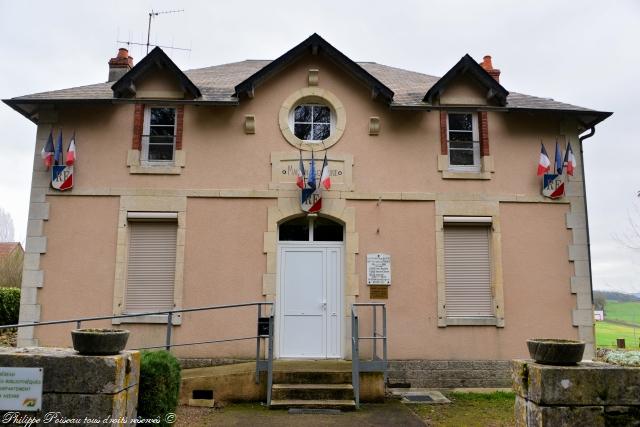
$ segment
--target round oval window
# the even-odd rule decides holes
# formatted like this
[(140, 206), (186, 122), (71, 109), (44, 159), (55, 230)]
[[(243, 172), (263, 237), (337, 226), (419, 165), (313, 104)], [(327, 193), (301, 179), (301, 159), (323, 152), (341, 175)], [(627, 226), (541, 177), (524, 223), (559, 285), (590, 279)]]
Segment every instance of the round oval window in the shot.
[(279, 126), (283, 136), (290, 144), (299, 149), (310, 151), (319, 150), (318, 145), (322, 145), (322, 149), (326, 149), (337, 143), (345, 131), (346, 115), (344, 106), (336, 96), (327, 90), (316, 87), (309, 87), (298, 90), (290, 95), (282, 104), (279, 114)]
[(293, 132), (296, 137), (302, 141), (315, 142), (321, 142), (329, 138), (332, 132), (332, 126), (336, 123), (332, 118), (333, 114), (330, 107), (322, 104), (312, 104), (309, 103), (296, 106), (292, 112)]

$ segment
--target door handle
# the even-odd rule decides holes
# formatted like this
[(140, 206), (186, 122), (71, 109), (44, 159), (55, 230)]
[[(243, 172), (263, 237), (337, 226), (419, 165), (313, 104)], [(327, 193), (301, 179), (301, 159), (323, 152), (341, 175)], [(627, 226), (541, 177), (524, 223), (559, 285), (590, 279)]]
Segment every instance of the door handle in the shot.
[(321, 305), (322, 305), (323, 310), (325, 310), (326, 312), (327, 306), (327, 301), (322, 301)]

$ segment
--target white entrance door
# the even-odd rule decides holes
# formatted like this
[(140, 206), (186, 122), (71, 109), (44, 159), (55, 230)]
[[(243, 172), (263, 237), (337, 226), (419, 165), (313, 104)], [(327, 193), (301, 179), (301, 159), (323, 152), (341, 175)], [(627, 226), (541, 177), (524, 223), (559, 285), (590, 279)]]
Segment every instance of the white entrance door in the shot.
[(279, 325), (278, 329), (279, 347), (279, 356), (285, 358), (341, 358), (341, 320), (342, 245), (310, 243), (300, 244), (281, 244), (279, 255), (279, 282), (278, 299)]

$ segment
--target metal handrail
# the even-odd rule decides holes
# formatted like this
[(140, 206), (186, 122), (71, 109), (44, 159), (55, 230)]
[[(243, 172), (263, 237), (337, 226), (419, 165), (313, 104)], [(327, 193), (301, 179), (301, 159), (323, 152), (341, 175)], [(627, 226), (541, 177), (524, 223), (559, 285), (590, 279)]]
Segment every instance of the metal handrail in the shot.
[[(132, 350), (140, 350), (164, 348), (168, 351), (173, 347), (238, 341), (256, 339), (256, 384), (259, 384), (259, 373), (267, 371), (267, 405), (271, 405), (271, 392), (273, 372), (273, 353), (274, 319), (275, 308), (273, 302), (250, 302), (248, 303), (218, 305), (141, 313), (130, 313), (117, 315), (85, 317), (41, 322), (21, 323), (9, 325), (0, 325), (0, 330), (6, 329), (76, 323), (76, 328), (80, 329), (83, 322), (91, 321), (128, 318), (155, 315), (167, 315), (167, 322), (166, 339), (164, 345), (137, 348)], [(173, 318), (174, 314), (232, 308), (248, 307), (251, 306), (258, 306), (258, 329), (262, 318), (262, 306), (268, 306), (272, 307), (268, 316), (268, 335), (260, 334), (259, 330), (255, 336), (185, 343), (172, 344)], [(260, 359), (261, 339), (268, 339), (268, 345), (266, 349), (266, 360)]]
[[(386, 304), (382, 303), (354, 303), (351, 308), (352, 326), (352, 381), (355, 397), (356, 407), (359, 408), (360, 372), (383, 372), (383, 380), (385, 385), (387, 381), (387, 335), (386, 312)], [(373, 316), (372, 320), (373, 326), (373, 331), (372, 336), (359, 337), (359, 320), (356, 308), (361, 306), (372, 307), (373, 311)], [(360, 360), (360, 353), (359, 346), (360, 340), (373, 340), (373, 352), (371, 360)], [(379, 306), (382, 310), (382, 335), (377, 332), (377, 309)], [(382, 340), (383, 352), (383, 357), (379, 358), (377, 354), (377, 344), (378, 340)]]

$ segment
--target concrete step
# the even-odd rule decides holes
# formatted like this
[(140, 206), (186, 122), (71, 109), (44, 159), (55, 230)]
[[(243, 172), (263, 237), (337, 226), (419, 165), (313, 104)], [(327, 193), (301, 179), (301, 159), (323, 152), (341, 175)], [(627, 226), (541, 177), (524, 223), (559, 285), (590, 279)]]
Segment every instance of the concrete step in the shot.
[(270, 409), (281, 409), (298, 408), (321, 409), (355, 410), (356, 408), (354, 400), (332, 400), (328, 399), (314, 400), (298, 400), (294, 399), (282, 400), (273, 400), (272, 398)]
[(354, 395), (353, 386), (350, 384), (274, 384), (272, 388), (272, 399), (279, 400), (354, 400)]
[(344, 384), (352, 382), (351, 372), (343, 371), (274, 371), (273, 376), (273, 384)]

